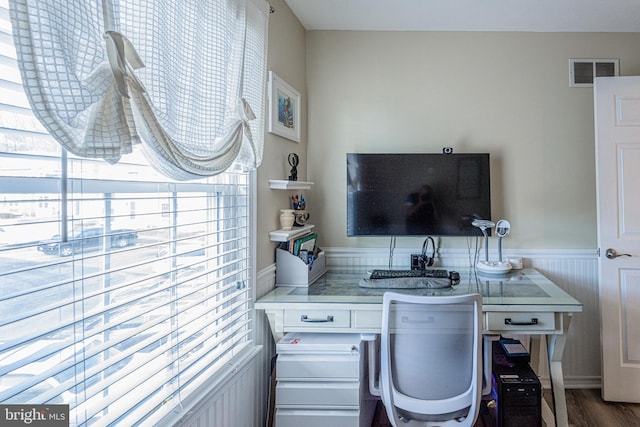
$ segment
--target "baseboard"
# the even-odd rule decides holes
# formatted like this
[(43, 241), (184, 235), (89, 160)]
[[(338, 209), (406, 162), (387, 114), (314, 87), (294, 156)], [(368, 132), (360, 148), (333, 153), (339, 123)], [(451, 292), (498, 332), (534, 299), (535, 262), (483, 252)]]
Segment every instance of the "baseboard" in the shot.
[(601, 377), (588, 377), (565, 377), (565, 389), (601, 389)]

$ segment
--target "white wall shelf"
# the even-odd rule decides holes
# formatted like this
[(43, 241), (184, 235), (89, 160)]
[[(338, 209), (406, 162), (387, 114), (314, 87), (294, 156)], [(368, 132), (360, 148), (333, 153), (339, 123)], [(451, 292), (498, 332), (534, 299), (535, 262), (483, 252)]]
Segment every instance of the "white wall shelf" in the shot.
[(290, 230), (284, 230), (282, 229), (269, 232), (271, 242), (272, 241), (281, 242), (285, 242), (297, 237), (304, 235), (308, 233), (316, 226), (307, 224), (301, 227), (294, 227)]
[(310, 189), (314, 182), (296, 181), (270, 179), (269, 181), (271, 189), (292, 190), (306, 190)]
[[(314, 225), (307, 224), (301, 227), (294, 227), (290, 230), (285, 230), (281, 229), (269, 232), (270, 238), (271, 241), (280, 242), (284, 242), (308, 233), (314, 228)], [(282, 190), (306, 190), (311, 189), (313, 182), (270, 179), (269, 182), (271, 189)]]

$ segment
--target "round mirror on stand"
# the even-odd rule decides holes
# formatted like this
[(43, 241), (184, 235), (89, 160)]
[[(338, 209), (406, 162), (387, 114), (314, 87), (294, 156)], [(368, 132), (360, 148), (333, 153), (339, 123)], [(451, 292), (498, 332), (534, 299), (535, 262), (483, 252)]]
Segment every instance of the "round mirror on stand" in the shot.
[(502, 238), (508, 235), (511, 227), (509, 221), (502, 219), (497, 222), (496, 227), (496, 233), (498, 236), (498, 250), (499, 262), (503, 262), (502, 251)]

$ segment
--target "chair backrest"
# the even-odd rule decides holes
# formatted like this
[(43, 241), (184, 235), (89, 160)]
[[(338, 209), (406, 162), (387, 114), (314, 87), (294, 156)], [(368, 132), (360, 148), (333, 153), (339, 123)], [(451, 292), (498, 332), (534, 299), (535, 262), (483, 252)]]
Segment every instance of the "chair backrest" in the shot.
[(385, 292), (383, 302), (382, 330), (380, 344), (380, 387), (382, 400), (391, 423), (395, 426), (424, 425), (441, 425), (472, 426), (478, 415), (482, 385), (482, 358), (481, 354), (482, 340), (482, 297), (478, 294), (454, 296), (416, 296), (392, 292)]

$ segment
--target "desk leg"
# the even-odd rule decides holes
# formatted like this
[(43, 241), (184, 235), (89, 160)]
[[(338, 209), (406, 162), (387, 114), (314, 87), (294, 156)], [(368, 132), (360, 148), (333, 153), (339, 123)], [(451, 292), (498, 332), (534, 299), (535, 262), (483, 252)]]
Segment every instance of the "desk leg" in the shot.
[(563, 313), (563, 329), (562, 334), (546, 335), (549, 366), (551, 385), (553, 394), (555, 419), (558, 427), (568, 427), (568, 416), (563, 375), (562, 364), (562, 358), (566, 342), (567, 334), (571, 318), (571, 314)]
[[(530, 365), (538, 375), (540, 375), (542, 363), (547, 359), (545, 358), (540, 359), (541, 339), (541, 335), (532, 335), (529, 337), (530, 341)], [(542, 418), (546, 427), (556, 427), (555, 415), (543, 395), (541, 400)]]

